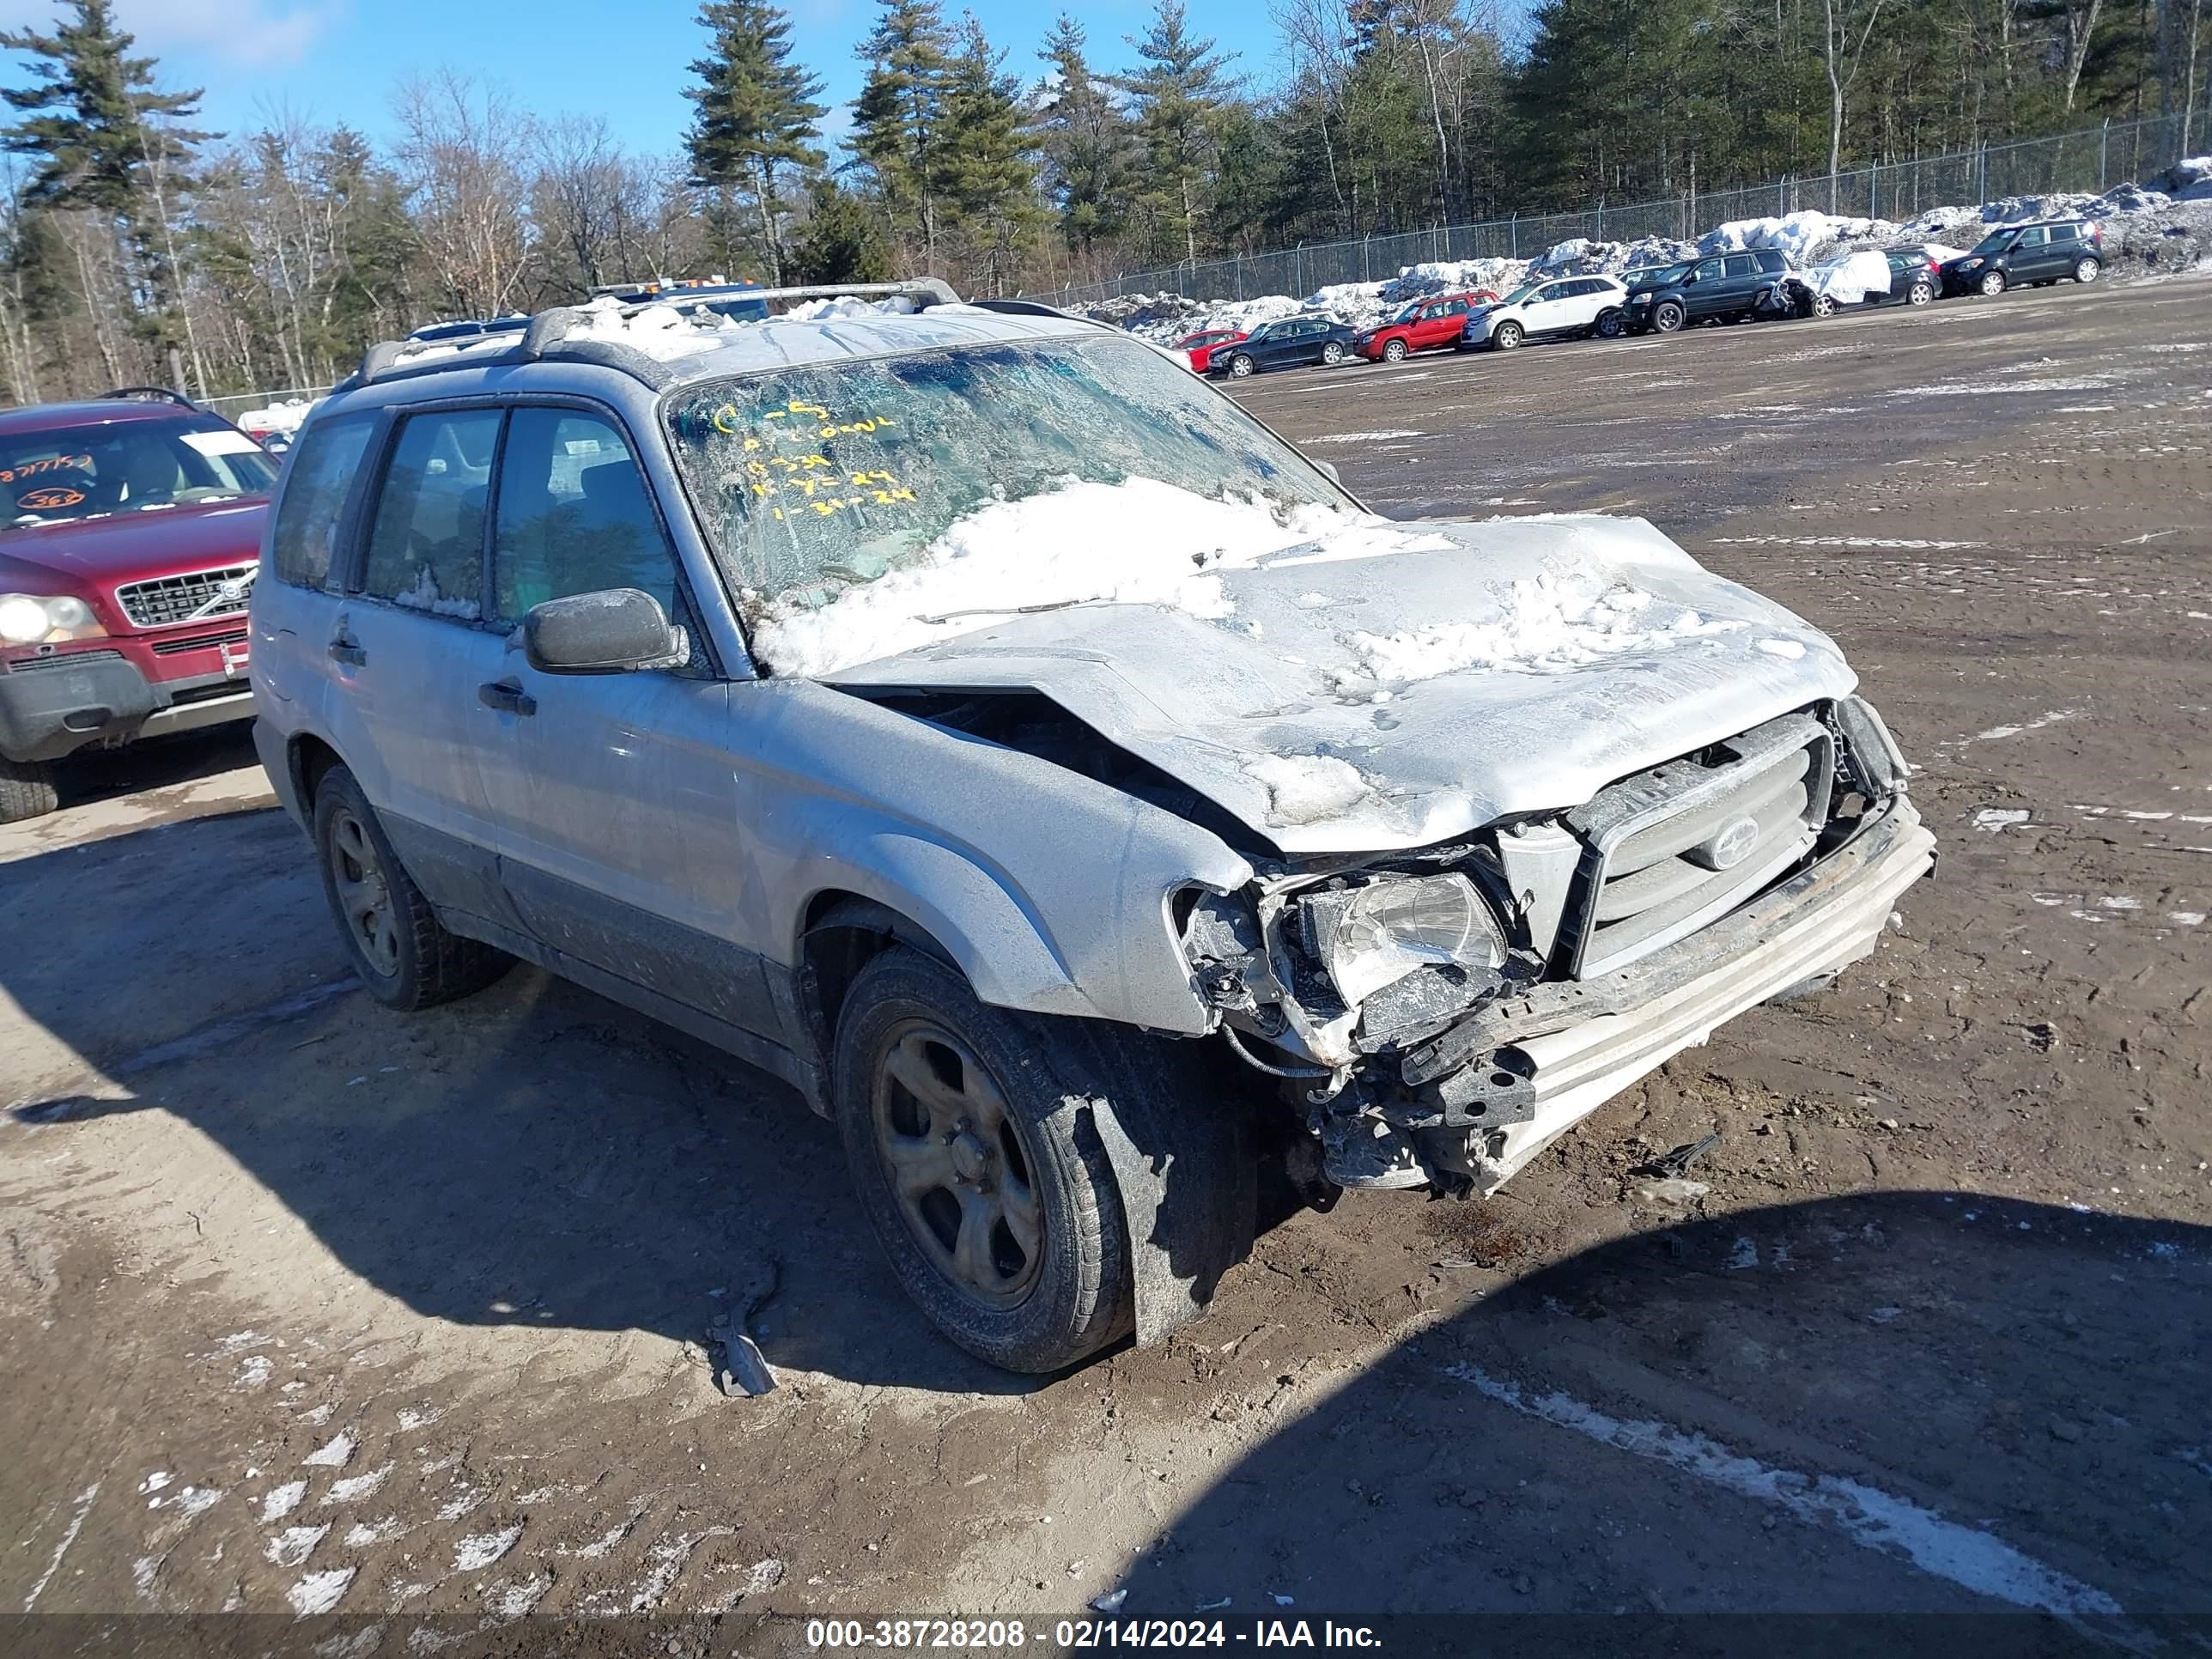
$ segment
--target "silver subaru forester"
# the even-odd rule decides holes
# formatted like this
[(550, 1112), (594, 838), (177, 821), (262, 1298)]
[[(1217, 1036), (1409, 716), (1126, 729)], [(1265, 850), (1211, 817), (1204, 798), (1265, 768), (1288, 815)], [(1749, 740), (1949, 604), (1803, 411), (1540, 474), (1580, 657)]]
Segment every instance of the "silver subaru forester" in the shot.
[(1934, 863), (1897, 748), (1832, 641), (1782, 608), (1709, 573), (1644, 522), (1583, 516), (1389, 524), (1222, 393), (1141, 339), (1020, 301), (970, 305), (926, 283), (769, 294), (785, 315), (750, 323), (664, 302), (548, 311), (518, 336), (380, 346), (311, 418), (288, 460), (252, 605), (258, 749), (281, 799), (307, 832), (353, 965), (386, 1006), (418, 1010), (482, 988), (520, 957), (684, 1029), (788, 1080), (840, 1129), (860, 1200), (902, 1282), (951, 1340), (1001, 1366), (1047, 1371), (1188, 1318), (1288, 1201), (1326, 1208), (1346, 1186), (1486, 1196), (1606, 1099), (1745, 1008), (1818, 985), (1874, 949), (1895, 902)]

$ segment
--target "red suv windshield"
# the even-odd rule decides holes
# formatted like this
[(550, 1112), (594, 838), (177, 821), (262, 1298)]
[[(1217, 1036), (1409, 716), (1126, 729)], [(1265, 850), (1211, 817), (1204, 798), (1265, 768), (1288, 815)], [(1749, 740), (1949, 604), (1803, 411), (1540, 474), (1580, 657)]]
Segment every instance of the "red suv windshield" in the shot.
[(141, 420), (0, 434), (0, 525), (9, 529), (124, 512), (153, 510), (191, 503), (268, 495), (276, 476), (276, 463), (248, 438), (227, 426), (198, 427), (184, 421)]

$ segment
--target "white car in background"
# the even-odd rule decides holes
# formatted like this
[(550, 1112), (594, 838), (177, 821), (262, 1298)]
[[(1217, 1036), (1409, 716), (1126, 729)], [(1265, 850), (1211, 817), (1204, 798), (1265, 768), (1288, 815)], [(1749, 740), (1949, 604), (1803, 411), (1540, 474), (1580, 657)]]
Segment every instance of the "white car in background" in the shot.
[(1626, 288), (1617, 277), (1600, 275), (1556, 277), (1525, 284), (1494, 304), (1471, 308), (1458, 346), (1462, 350), (1487, 346), (1500, 350), (1515, 349), (1531, 339), (1593, 335), (1613, 339), (1626, 331)]

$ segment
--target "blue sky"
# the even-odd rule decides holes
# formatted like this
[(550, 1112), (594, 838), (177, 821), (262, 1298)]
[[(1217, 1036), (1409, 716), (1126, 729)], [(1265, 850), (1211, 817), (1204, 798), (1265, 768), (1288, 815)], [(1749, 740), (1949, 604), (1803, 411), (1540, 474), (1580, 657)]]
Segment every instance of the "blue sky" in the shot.
[[(690, 109), (680, 92), (706, 37), (696, 23), (697, 0), (112, 0), (118, 17), (160, 61), (167, 86), (204, 86), (204, 125), (238, 134), (283, 109), (321, 123), (347, 122), (380, 137), (390, 130), (390, 91), (404, 76), (450, 64), (495, 79), (534, 114), (603, 113), (625, 146), (644, 152), (670, 151), (678, 143)], [(852, 54), (878, 12), (874, 0), (796, 0), (789, 7), (798, 56), (825, 77), (826, 101), (842, 106), (857, 92), (862, 68)], [(1243, 54), (1235, 68), (1267, 84), (1278, 77), (1275, 37), (1265, 0), (1187, 0), (1193, 25)], [(1041, 71), (1035, 50), (1058, 7), (1057, 0), (973, 0), (972, 9), (1024, 81)], [(1121, 37), (1142, 32), (1153, 0), (1070, 0), (1091, 39), (1095, 61), (1116, 69), (1131, 58)], [(0, 26), (46, 25), (54, 0), (0, 0)]]

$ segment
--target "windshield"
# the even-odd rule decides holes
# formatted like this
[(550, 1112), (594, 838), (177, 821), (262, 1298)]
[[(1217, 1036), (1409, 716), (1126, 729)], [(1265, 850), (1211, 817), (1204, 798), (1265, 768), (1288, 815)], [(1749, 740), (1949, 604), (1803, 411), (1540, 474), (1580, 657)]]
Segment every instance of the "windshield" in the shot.
[(1506, 295), (1501, 304), (1504, 306), (1517, 305), (1527, 301), (1541, 284), (1540, 283), (1530, 283), (1516, 289)]
[(1390, 320), (1395, 324), (1408, 324), (1417, 319), (1426, 301), (1416, 301), (1402, 307)]
[(672, 396), (666, 413), (675, 451), (720, 562), (750, 606), (783, 601), (811, 606), (915, 561), (947, 527), (981, 507), (1082, 483), (1154, 480), (1214, 500), (1256, 497), (1279, 514), (1308, 505), (1348, 510), (1354, 504), (1312, 465), (1233, 404), (1142, 343), (1124, 337), (1083, 337), (810, 365), (688, 388)]
[(1972, 253), (1986, 256), (2002, 251), (2009, 246), (2017, 234), (2017, 228), (2008, 228), (1991, 233), (1973, 247)]
[(269, 493), (276, 474), (276, 462), (248, 437), (224, 425), (202, 428), (182, 421), (127, 421), (0, 435), (0, 501), (4, 501), (7, 529)]
[(1687, 262), (1659, 268), (1650, 269), (1632, 273), (1628, 280), (1636, 287), (1644, 288), (1668, 286), (1680, 283), (1689, 272), (1691, 266)]

